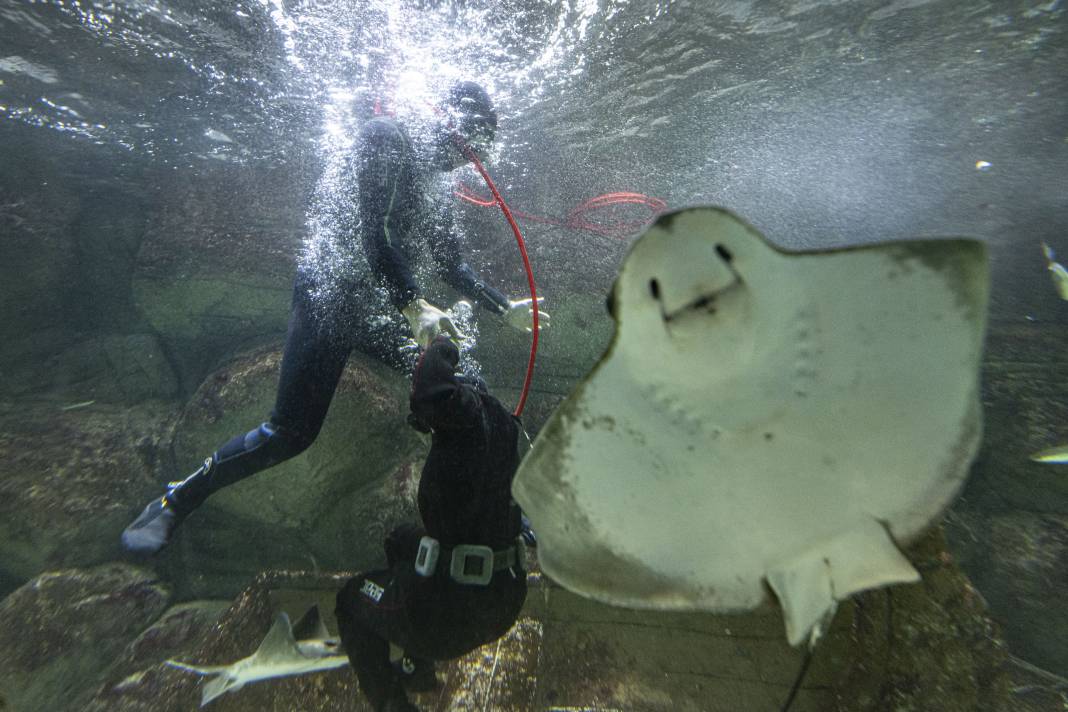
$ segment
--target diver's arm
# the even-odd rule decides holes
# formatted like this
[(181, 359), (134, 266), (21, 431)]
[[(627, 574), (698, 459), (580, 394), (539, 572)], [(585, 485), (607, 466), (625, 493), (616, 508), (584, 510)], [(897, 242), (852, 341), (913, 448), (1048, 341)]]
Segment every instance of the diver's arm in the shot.
[(388, 291), (392, 303), (400, 310), (420, 296), (421, 291), (413, 276), (407, 257), (399, 248), (390, 232), (394, 219), (393, 212), (398, 199), (400, 174), (406, 153), (405, 139), (396, 127), (385, 121), (370, 121), (362, 138), (362, 152), (358, 159), (357, 177), (361, 240), (371, 269)]
[[(440, 273), (446, 282), (466, 296), (502, 317), (511, 326), (521, 331), (530, 332), (533, 326), (532, 299), (511, 300), (501, 292), (491, 287), (466, 263), (461, 260), (459, 244), (455, 229), (447, 221), (444, 227), (440, 226), (431, 231), (431, 247)], [(538, 301), (539, 330), (549, 325), (549, 315), (540, 309), (545, 300), (540, 296)]]
[(413, 386), (410, 398), (410, 408), (413, 415), (420, 421), (436, 431), (459, 430), (480, 426), (482, 422), (482, 401), (474, 387), (458, 380), (454, 374), (459, 361), (459, 352), (455, 344), (440, 335), (424, 353), (418, 364), (413, 377)]
[(452, 287), (465, 296), (474, 300), (482, 306), (499, 315), (505, 314), (509, 310), (510, 301), (504, 294), (490, 286), (462, 259), (456, 231), (450, 220), (446, 220), (444, 225), (435, 226), (430, 233), (430, 246), (441, 277)]

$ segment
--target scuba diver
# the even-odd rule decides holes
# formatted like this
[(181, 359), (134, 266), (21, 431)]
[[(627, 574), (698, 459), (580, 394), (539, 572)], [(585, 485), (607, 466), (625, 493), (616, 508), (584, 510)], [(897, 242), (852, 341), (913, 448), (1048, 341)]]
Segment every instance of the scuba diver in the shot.
[(432, 443), (419, 483), (418, 504), (423, 526), (401, 525), (385, 539), (388, 568), (357, 575), (349, 580), (337, 595), (336, 614), (342, 643), (363, 690), (376, 712), (409, 712), (418, 709), (408, 701), (405, 689), (431, 689), (435, 682), (432, 660), (453, 659), (501, 637), (512, 627), (524, 603), (527, 589), (519, 507), (511, 498), (511, 484), (518, 465), (518, 419), (487, 391), (481, 380), (454, 374), (460, 359), (457, 347), (446, 336), (438, 336), (424, 353), (414, 374), (408, 422), (419, 431), (432, 433)]
[[(438, 109), (434, 129), (413, 139), (406, 127), (390, 116), (375, 116), (365, 123), (345, 174), (344, 186), (357, 203), (359, 223), (346, 210), (329, 252), (302, 262), (296, 277), (275, 405), (268, 421), (224, 444), (184, 480), (170, 483), (163, 495), (152, 500), (122, 534), (122, 544), (129, 552), (153, 554), (168, 544), (179, 524), (216, 491), (295, 456), (307, 449), (318, 436), (350, 351), (357, 349), (399, 370), (410, 372), (415, 355), (411, 339), (424, 348), (437, 335), (463, 336), (449, 315), (425, 299), (410, 263), (428, 252), (445, 283), (518, 329), (532, 330), (532, 300), (512, 300), (488, 285), (461, 257), (459, 239), (449, 210), (443, 215), (432, 213), (428, 188), (434, 176), (464, 165), (469, 160), (465, 150), (484, 151), (492, 144), (498, 120), (489, 95), (479, 84), (465, 80), (452, 86)], [(353, 269), (365, 257), (367, 269)], [(539, 311), (540, 320), (547, 324), (548, 315)], [(336, 268), (341, 255), (341, 274)]]

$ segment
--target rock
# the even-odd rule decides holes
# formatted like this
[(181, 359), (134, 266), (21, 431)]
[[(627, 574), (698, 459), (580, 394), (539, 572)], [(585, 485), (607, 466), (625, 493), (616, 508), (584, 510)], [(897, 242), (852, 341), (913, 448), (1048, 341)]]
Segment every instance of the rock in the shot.
[(1014, 655), (1048, 670), (1064, 670), (1068, 659), (1063, 643), (1068, 634), (1068, 612), (1065, 607), (1056, 605), (1068, 584), (1068, 515), (1021, 511), (989, 515), (971, 512), (957, 516), (956, 548), (969, 558), (965, 563), (975, 582), (997, 616)]
[[(320, 435), (307, 452), (216, 493), (184, 523), (175, 540), (159, 557), (160, 565), (174, 581), (181, 596), (198, 598), (234, 595), (262, 570), (276, 568), (346, 569), (368, 566), (380, 561), (384, 522), (416, 517), (414, 496), (426, 444), (407, 423), (408, 380), (389, 369), (354, 353), (343, 376)], [(246, 433), (268, 418), (276, 393), (281, 352), (270, 348), (244, 353), (210, 375), (192, 397), (177, 423), (173, 451), (181, 469), (168, 474), (169, 479), (181, 479), (232, 436)]]
[(134, 262), (147, 227), (151, 224), (150, 202), (140, 192), (144, 188), (119, 189), (113, 184), (107, 188), (88, 191), (82, 194), (76, 222), (72, 228), (77, 269), (73, 276), (77, 279), (66, 289), (66, 309), (70, 323), (85, 333), (144, 331), (143, 321), (133, 305), (131, 282), (134, 272)]
[[(320, 602), (321, 610), (332, 626), (333, 592), (343, 584), (349, 574), (323, 575), (309, 573), (272, 571), (260, 574), (238, 595), (226, 613), (193, 650), (181, 656), (188, 662), (210, 665), (230, 664), (253, 653), (272, 624), (276, 609), (273, 600), (280, 592), (290, 591), (288, 599), (294, 602), (293, 592), (304, 592), (303, 603)], [(362, 706), (355, 677), (347, 667), (336, 670), (259, 682), (247, 686), (238, 692), (224, 695), (212, 703), (212, 709), (224, 712), (236, 710), (289, 712), (297, 709), (307, 712), (368, 712), (369, 708)], [(127, 678), (119, 684), (97, 694), (87, 712), (187, 712), (199, 706), (202, 682), (200, 676), (159, 664)], [(293, 621), (307, 609), (303, 604), (288, 611)]]
[(851, 667), (838, 686), (839, 712), (860, 712), (864, 711), (925, 712), (932, 709), (942, 712), (1012, 712), (1011, 682), (1007, 670), (1008, 650), (995, 623), (991, 619), (984, 599), (956, 565), (947, 550), (942, 529), (935, 528), (907, 550), (907, 556), (923, 577), (920, 583), (885, 588), (859, 595), (852, 603), (856, 646)]
[[(1067, 583), (1065, 549), (1068, 537), (1068, 481), (1065, 466), (1031, 461), (1030, 454), (1068, 441), (1068, 328), (1051, 320), (1027, 321), (1017, 314), (1016, 319), (990, 322), (983, 376), (984, 438), (965, 489), (952, 511), (947, 528), (951, 550), (960, 558), (961, 565), (990, 604), (991, 615), (1001, 626), (1014, 654), (1041, 668), (1060, 672), (1068, 668), (1068, 652), (1062, 642), (1068, 634), (1068, 606), (1062, 593)], [(1040, 279), (1044, 300), (1029, 298), (1028, 302), (1058, 305), (1052, 290)]]
[(218, 166), (200, 181), (175, 183), (165, 187), (165, 197), (140, 243), (133, 270), (131, 286), (135, 306), (174, 355), (180, 378), (187, 383), (198, 384), (209, 368), (251, 341), (279, 340), (286, 332), (295, 264), (304, 230), (304, 197), (294, 190), (291, 168), (249, 172), (246, 168)]
[(155, 695), (138, 695), (146, 690), (144, 681), (169, 669), (161, 665), (166, 659), (186, 659), (198, 650), (221, 617), (230, 607), (230, 601), (196, 601), (171, 607), (150, 627), (129, 644), (110, 669), (92, 699), (85, 708), (86, 712), (111, 712), (121, 707), (155, 710), (157, 701)]
[[(477, 650), (456, 661), (437, 664), (438, 677), (443, 683), (442, 689), (411, 695), (421, 709), (461, 712), (478, 708), (522, 711), (543, 709), (534, 703), (543, 625), (532, 618), (524, 618), (501, 640)], [(313, 604), (318, 606), (330, 631), (337, 633), (333, 613), (335, 593), (354, 572), (328, 574), (294, 571), (264, 572), (244, 590), (201, 646), (184, 659), (201, 664), (230, 664), (252, 653), (260, 644), (278, 610), (285, 610), (294, 621)], [(292, 712), (371, 712), (350, 667), (253, 683), (234, 693), (227, 693), (210, 704), (221, 712)], [(196, 707), (200, 700), (201, 677), (187, 672), (158, 666), (112, 690), (103, 707), (98, 696), (89, 712), (185, 712)]]
[(0, 402), (0, 543), (0, 560), (5, 579), (15, 586), (42, 571), (74, 566), (89, 566), (116, 558), (119, 552), (119, 534), (135, 513), (131, 500), (146, 497), (151, 483), (160, 481), (161, 448), (170, 443), (170, 408), (152, 401), (131, 408), (97, 403), (68, 411), (45, 401)]
[[(804, 654), (786, 644), (781, 613), (773, 604), (741, 614), (662, 612), (611, 607), (571, 594), (540, 574), (536, 567), (528, 574), (529, 594), (516, 625), (503, 637), (456, 660), (436, 664), (441, 689), (411, 696), (419, 708), (448, 712), (488, 709), (528, 712), (550, 709), (622, 709), (649, 712), (731, 712), (779, 709), (798, 675)], [(946, 553), (937, 529), (908, 551), (923, 574), (923, 583), (869, 592), (844, 603), (816, 651), (791, 712), (959, 712), (1009, 712), (1012, 708), (1005, 665), (1008, 657), (982, 601)], [(210, 665), (230, 664), (254, 652), (280, 609), (295, 619), (317, 604), (330, 630), (337, 630), (332, 615), (335, 593), (354, 572), (327, 574), (295, 571), (264, 572), (243, 592), (187, 662)], [(364, 712), (369, 709), (350, 669), (344, 669), (254, 683), (211, 703), (219, 712), (304, 711)], [(104, 709), (117, 712), (166, 712), (193, 709), (199, 698), (199, 676), (157, 667), (113, 690)]]
[(160, 614), (167, 604), (169, 593), (156, 583), (154, 576), (140, 569), (121, 564), (109, 564), (91, 569), (71, 569), (42, 574), (0, 602), (0, 689), (11, 707), (18, 710), (81, 709), (79, 702), (120, 651)]
[[(77, 266), (74, 247), (75, 238), (69, 228), (80, 206), (75, 187), (68, 193), (62, 183), (49, 189), (41, 189), (41, 184), (50, 180), (49, 167), (38, 161), (24, 161), (16, 172), (5, 170), (0, 178), (0, 233), (4, 239), (4, 259), (0, 261), (0, 312), (5, 316), (0, 322), (0, 360), (10, 344), (35, 331), (63, 325), (66, 292)], [(5, 168), (11, 165), (12, 155), (5, 157)]]
[(149, 399), (168, 399), (177, 395), (177, 378), (156, 337), (150, 334), (130, 334), (126, 335), (103, 335), (87, 337), (61, 349), (42, 352), (27, 344), (25, 359), (20, 367), (8, 367), (17, 377), (6, 379), (0, 387), (0, 392), (13, 396), (42, 395), (71, 404), (90, 400), (103, 402), (136, 403)]

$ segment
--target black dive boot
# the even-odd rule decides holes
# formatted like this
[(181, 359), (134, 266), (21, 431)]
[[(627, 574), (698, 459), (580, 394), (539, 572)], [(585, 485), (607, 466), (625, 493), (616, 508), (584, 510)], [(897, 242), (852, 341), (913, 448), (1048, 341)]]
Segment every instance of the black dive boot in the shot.
[(405, 655), (395, 666), (401, 683), (405, 690), (413, 692), (426, 692), (438, 689), (442, 685), (436, 676), (435, 667), (432, 660), (412, 657)]
[(168, 544), (176, 527), (206, 498), (209, 491), (208, 482), (214, 463), (214, 457), (208, 457), (201, 467), (183, 481), (169, 483), (166, 494), (149, 503), (142, 512), (123, 532), (121, 537), (123, 548), (131, 553), (146, 554), (155, 554)]
[(212, 493), (303, 452), (314, 439), (314, 435), (307, 437), (269, 422), (265, 423), (243, 435), (235, 436), (204, 462), (200, 468), (184, 480), (170, 484), (165, 495), (149, 503), (141, 514), (122, 534), (122, 544), (127, 551), (152, 555), (168, 544), (177, 526)]

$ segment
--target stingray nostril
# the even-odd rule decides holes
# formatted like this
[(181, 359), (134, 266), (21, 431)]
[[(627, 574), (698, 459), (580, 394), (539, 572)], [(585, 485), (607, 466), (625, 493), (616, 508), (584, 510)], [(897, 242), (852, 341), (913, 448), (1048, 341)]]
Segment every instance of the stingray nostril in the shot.
[(654, 278), (650, 280), (649, 285), (650, 291), (653, 298), (659, 300), (660, 298), (660, 288), (658, 280)]
[(726, 247), (721, 244), (718, 244), (714, 247), (718, 255), (725, 261), (729, 263), (733, 260), (733, 255)]

